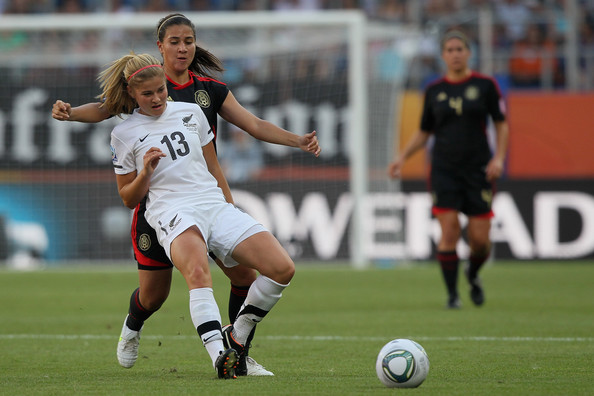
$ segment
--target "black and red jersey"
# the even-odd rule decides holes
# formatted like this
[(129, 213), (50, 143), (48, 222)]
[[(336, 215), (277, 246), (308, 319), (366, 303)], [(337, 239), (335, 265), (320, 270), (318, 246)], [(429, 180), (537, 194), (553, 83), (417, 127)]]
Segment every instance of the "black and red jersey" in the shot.
[(432, 167), (447, 168), (458, 168), (466, 166), (486, 166), (492, 155), (487, 136), (487, 128), (489, 115), (495, 122), (505, 120), (505, 108), (499, 88), (495, 80), (473, 71), (470, 76), (462, 81), (454, 82), (442, 78), (430, 84), (426, 89), (421, 124), (421, 130), (434, 134), (435, 141), (432, 150)]
[(190, 80), (186, 84), (180, 85), (167, 78), (167, 87), (170, 100), (178, 102), (196, 103), (200, 106), (206, 117), (215, 135), (216, 140), (218, 130), (217, 125), (218, 113), (229, 92), (229, 89), (226, 84), (211, 78), (198, 76), (189, 70)]

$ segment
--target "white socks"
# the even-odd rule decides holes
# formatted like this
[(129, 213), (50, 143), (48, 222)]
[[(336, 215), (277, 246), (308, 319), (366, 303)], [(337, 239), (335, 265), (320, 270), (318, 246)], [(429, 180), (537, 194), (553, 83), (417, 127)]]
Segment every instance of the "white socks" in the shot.
[[(283, 285), (264, 276), (260, 275), (250, 287), (245, 301), (233, 326), (233, 337), (244, 346), (248, 338), (255, 325), (261, 321), (280, 299), (283, 291), (288, 285)], [(198, 288), (190, 290), (189, 295), (190, 313), (194, 325), (214, 365), (220, 353), (224, 349), (221, 328), (221, 315), (214, 297), (212, 288)]]
[(213, 367), (220, 352), (224, 350), (222, 334), (221, 333), (221, 319), (220, 312), (214, 297), (212, 288), (199, 288), (190, 290), (190, 299), (189, 297), (190, 312), (193, 323), (203, 343), (213, 362)]
[(248, 337), (255, 325), (261, 321), (267, 313), (271, 310), (281, 297), (283, 291), (288, 285), (283, 285), (267, 277), (260, 275), (250, 287), (245, 301), (233, 326), (233, 335), (238, 342), (245, 346)]

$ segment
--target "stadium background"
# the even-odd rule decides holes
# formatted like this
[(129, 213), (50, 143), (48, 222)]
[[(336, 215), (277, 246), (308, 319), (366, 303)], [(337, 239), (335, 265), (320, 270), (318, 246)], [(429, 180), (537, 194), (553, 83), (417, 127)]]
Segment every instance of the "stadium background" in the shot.
[[(317, 160), (291, 150), (257, 143), (261, 164), (256, 174), (230, 181), (236, 201), (273, 231), (297, 261), (344, 261), (352, 257), (352, 158), (364, 157), (367, 167), (366, 181), (369, 192), (365, 223), (360, 226), (366, 261), (384, 264), (404, 260), (431, 260), (438, 229), (429, 212), (430, 201), (426, 191), (426, 158), (420, 154), (407, 165), (402, 183), (388, 181), (384, 170), (395, 145), (407, 139), (418, 126), (423, 87), (440, 73), (438, 38), (445, 29), (457, 25), (473, 38), (473, 68), (496, 77), (508, 105), (511, 136), (505, 175), (497, 186), (493, 234), (496, 258), (531, 259), (588, 259), (594, 257), (594, 164), (589, 153), (594, 142), (590, 109), (594, 109), (594, 1), (563, 1), (373, 1), (25, 1), (0, 1), (0, 25), (50, 16), (72, 22), (77, 14), (122, 17), (132, 22), (142, 13), (152, 12), (153, 29), (90, 31), (0, 29), (0, 259), (10, 266), (21, 267), (86, 260), (108, 262), (133, 258), (128, 237), (130, 213), (119, 201), (109, 160), (108, 139), (116, 118), (94, 125), (52, 121), (51, 105), (59, 97), (75, 105), (93, 101), (98, 91), (94, 78), (104, 64), (131, 49), (157, 54), (153, 31), (158, 19), (170, 12), (205, 12), (192, 21), (197, 25), (199, 42), (222, 59), (227, 70), (221, 77), (244, 105), (259, 115), (300, 134), (317, 128), (324, 154)], [(271, 17), (292, 11), (330, 14), (345, 10), (363, 14), (366, 26), (366, 89), (368, 128), (364, 133), (367, 148), (353, 147), (350, 126), (350, 83), (346, 77), (352, 65), (346, 47), (348, 32), (332, 26), (308, 29), (292, 26), (261, 31), (257, 26), (201, 30), (200, 18), (222, 18), (228, 11), (249, 19), (252, 12), (269, 12)], [(223, 122), (219, 128), (221, 160), (235, 133)], [(251, 39), (267, 47), (263, 50), (245, 45)]]

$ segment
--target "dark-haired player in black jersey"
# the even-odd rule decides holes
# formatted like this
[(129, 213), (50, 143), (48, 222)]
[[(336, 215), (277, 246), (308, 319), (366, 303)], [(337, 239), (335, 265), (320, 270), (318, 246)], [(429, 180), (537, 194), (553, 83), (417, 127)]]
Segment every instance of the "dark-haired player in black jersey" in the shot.
[[(468, 66), (470, 51), (469, 41), (465, 34), (457, 30), (446, 32), (441, 42), (442, 57), (447, 68), (445, 76), (429, 85), (426, 90), (420, 129), (388, 166), (388, 175), (393, 178), (399, 177), (404, 162), (414, 153), (425, 146), (430, 136), (434, 136), (431, 166), (431, 191), (433, 198), (433, 215), (438, 219), (441, 229), (441, 236), (437, 249), (437, 256), (448, 292), (447, 308), (460, 308), (460, 302), (457, 287), (459, 260), (456, 247), (462, 232), (458, 217), (459, 211), (468, 217), (467, 237), (470, 248), (470, 256), (465, 272), (470, 288), (470, 297), (475, 305), (481, 306), (485, 300), (483, 288), (478, 275), (480, 269), (487, 259), (491, 250), (489, 235), (493, 214), (491, 207), (493, 196), (493, 181), (502, 175), (508, 142), (508, 129), (503, 101), (497, 83), (491, 78), (472, 71)], [(492, 153), (488, 143), (487, 133), (488, 117), (492, 118), (496, 131), (496, 150)]]
[[(238, 102), (225, 84), (213, 78), (209, 73), (224, 71), (220, 60), (197, 44), (194, 24), (184, 15), (175, 13), (162, 18), (157, 25), (157, 44), (163, 59), (163, 66), (167, 79), (167, 87), (170, 100), (197, 103), (203, 110), (216, 137), (218, 115), (256, 138), (267, 142), (295, 147), (318, 156), (320, 149), (314, 132), (299, 136), (257, 117), (246, 109)], [(137, 359), (140, 334), (145, 321), (158, 310), (168, 297), (172, 278), (172, 264), (157, 240), (155, 232), (144, 218), (145, 202), (141, 202), (134, 211), (132, 230), (133, 247), (139, 270), (139, 288), (133, 292), (130, 300), (129, 313), (124, 323), (118, 347), (118, 360), (123, 367), (132, 367)], [(257, 276), (255, 271), (241, 265), (228, 269), (216, 258), (217, 263), (231, 281), (231, 289), (229, 303), (229, 320), (233, 323), (245, 300), (249, 288)], [(90, 103), (75, 107), (58, 99), (53, 106), (52, 115), (54, 119), (87, 122), (98, 122), (113, 116), (99, 103)], [(249, 356), (249, 341), (252, 335), (244, 347), (236, 373), (240, 375), (252, 375), (261, 376), (273, 374)], [(226, 197), (232, 199), (228, 184), (224, 180), (222, 187)]]

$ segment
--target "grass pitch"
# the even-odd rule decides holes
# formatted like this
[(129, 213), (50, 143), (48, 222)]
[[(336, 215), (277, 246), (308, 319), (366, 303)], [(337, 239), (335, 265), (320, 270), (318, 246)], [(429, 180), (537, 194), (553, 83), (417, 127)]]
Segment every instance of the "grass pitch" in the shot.
[[(496, 262), (486, 267), (482, 274), (486, 292), (486, 305), (478, 309), (470, 302), (464, 278), (460, 278), (463, 308), (455, 311), (445, 309), (445, 292), (437, 265), (432, 263), (386, 269), (355, 270), (342, 266), (298, 265), (296, 276), (277, 306), (259, 327), (252, 348), (252, 356), (275, 373), (275, 377), (242, 377), (236, 380), (218, 380), (194, 329), (188, 311), (188, 294), (184, 280), (176, 270), (170, 298), (146, 324), (141, 342), (139, 359), (133, 369), (123, 369), (117, 363), (115, 349), (131, 292), (138, 284), (133, 262), (123, 268), (60, 268), (28, 273), (0, 271), (0, 395), (222, 395), (385, 395), (398, 393), (431, 395), (592, 395), (594, 348), (594, 264), (570, 262)], [(428, 353), (431, 365), (427, 380), (417, 389), (387, 389), (380, 383), (375, 374), (375, 357), (385, 343), (394, 338), (411, 338), (422, 344)], [(215, 295), (225, 319), (229, 287), (220, 270), (213, 268)]]

